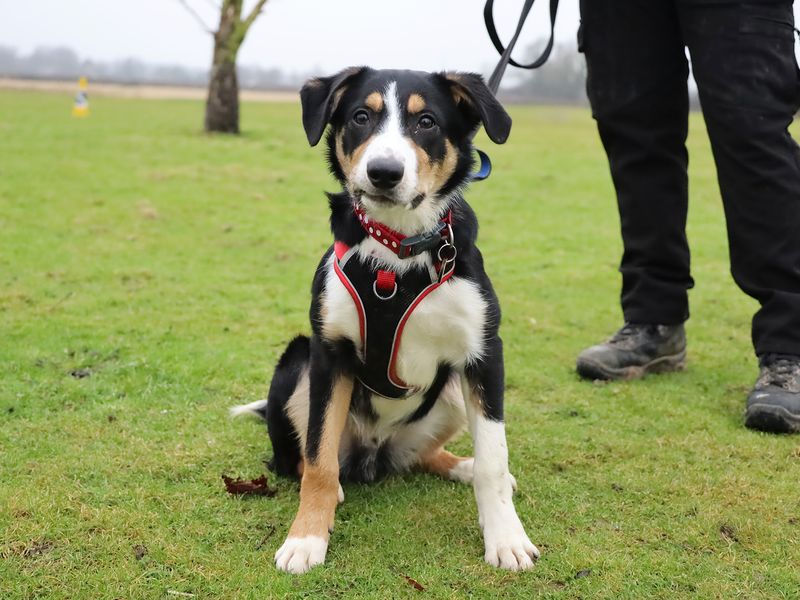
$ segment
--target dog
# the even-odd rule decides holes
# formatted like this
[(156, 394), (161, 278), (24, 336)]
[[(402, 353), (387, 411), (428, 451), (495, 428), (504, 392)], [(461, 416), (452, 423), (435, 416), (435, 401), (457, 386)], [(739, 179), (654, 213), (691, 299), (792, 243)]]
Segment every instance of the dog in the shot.
[[(318, 144), (326, 128), (328, 164), (343, 191), (328, 195), (333, 244), (323, 257), (313, 278), (310, 316), (312, 335), (291, 340), (276, 367), (267, 399), (233, 409), (233, 414), (254, 413), (266, 421), (274, 455), (269, 466), (280, 475), (301, 477), (299, 510), (274, 560), (279, 570), (300, 574), (325, 561), (336, 505), (345, 499), (339, 481), (369, 482), (414, 468), (473, 485), (484, 539), (484, 559), (493, 566), (514, 570), (531, 568), (540, 553), (526, 535), (511, 498), (516, 484), (508, 469), (508, 455), (503, 416), (504, 372), (502, 341), (499, 336), (500, 308), (476, 243), (477, 217), (462, 195), (474, 168), (472, 137), (481, 124), (492, 141), (502, 145), (510, 133), (511, 119), (479, 75), (468, 73), (432, 73), (359, 67), (307, 81), (300, 92), (303, 124), (310, 146)], [(443, 446), (468, 425), (474, 442), (474, 458), (457, 457)]]

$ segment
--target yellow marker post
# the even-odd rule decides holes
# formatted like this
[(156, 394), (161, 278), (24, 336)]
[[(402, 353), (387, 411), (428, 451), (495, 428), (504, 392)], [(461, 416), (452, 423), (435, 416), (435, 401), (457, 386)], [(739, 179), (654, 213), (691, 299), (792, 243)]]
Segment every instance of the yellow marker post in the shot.
[(75, 97), (74, 105), (72, 111), (73, 117), (89, 117), (88, 81), (85, 77), (81, 77), (78, 84), (79, 90)]

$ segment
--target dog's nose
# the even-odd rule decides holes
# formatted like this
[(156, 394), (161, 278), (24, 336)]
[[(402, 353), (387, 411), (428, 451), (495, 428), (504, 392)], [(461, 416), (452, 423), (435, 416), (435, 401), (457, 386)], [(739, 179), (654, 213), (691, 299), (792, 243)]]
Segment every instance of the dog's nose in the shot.
[(388, 158), (376, 158), (369, 161), (367, 165), (367, 174), (370, 181), (377, 189), (387, 190), (393, 188), (399, 183), (403, 176), (404, 170), (402, 163), (394, 159)]

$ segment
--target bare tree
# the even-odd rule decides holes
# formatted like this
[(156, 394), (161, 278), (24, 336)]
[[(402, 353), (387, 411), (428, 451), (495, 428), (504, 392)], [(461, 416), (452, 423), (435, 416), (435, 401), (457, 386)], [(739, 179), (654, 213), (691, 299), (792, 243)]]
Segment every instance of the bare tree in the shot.
[(239, 133), (239, 89), (236, 68), (237, 55), (248, 31), (259, 15), (268, 0), (258, 0), (251, 10), (243, 18), (243, 8), (244, 0), (223, 0), (220, 9), (219, 25), (216, 30), (208, 29), (199, 13), (185, 0), (178, 0), (187, 10), (214, 38), (214, 47), (206, 105), (204, 127), (207, 132)]

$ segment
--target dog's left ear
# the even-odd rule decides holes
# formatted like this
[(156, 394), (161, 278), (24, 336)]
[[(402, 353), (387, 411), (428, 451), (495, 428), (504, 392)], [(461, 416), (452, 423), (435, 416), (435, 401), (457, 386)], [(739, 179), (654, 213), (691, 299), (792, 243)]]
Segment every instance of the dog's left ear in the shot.
[(449, 84), (451, 93), (458, 106), (468, 113), (475, 121), (475, 127), (481, 121), (489, 138), (497, 144), (503, 144), (508, 138), (512, 122), (511, 118), (487, 86), (482, 76), (474, 73), (452, 72), (446, 72), (441, 74)]
[(365, 71), (367, 67), (350, 67), (334, 75), (327, 77), (312, 78), (305, 83), (300, 92), (303, 125), (310, 145), (314, 146), (318, 143), (338, 104), (349, 80)]

